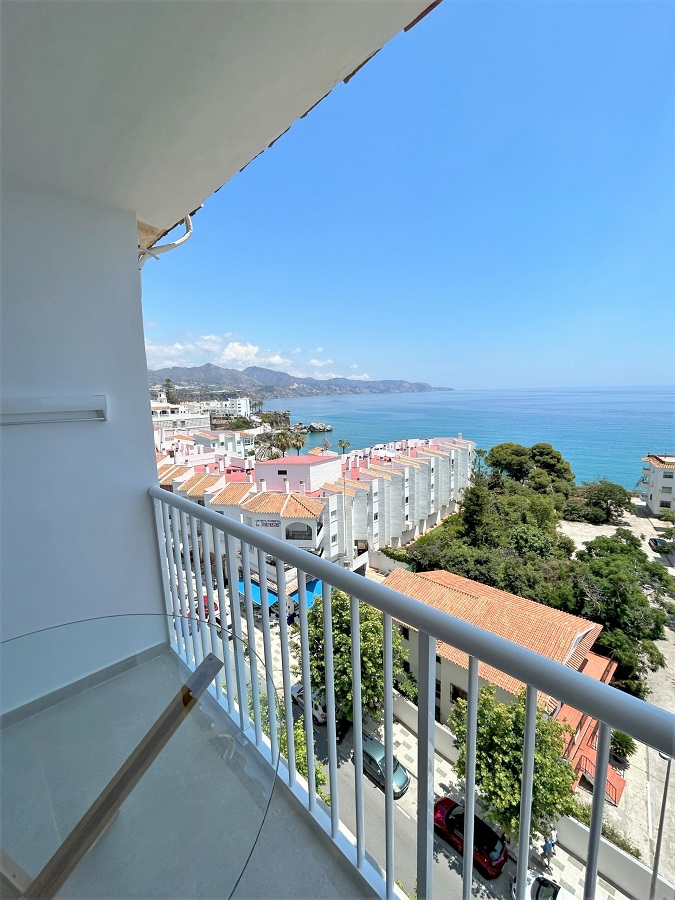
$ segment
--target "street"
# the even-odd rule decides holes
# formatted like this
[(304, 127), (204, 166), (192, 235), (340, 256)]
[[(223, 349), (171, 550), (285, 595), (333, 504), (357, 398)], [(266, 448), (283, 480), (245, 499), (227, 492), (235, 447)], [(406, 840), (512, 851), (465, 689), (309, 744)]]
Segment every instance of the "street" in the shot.
[[(404, 796), (395, 802), (395, 830), (394, 839), (395, 879), (411, 897), (415, 896), (416, 876), (417, 780), (412, 772), (410, 787)], [(385, 800), (383, 790), (367, 776), (363, 774), (364, 816), (364, 832), (367, 852), (384, 868), (385, 858)], [(462, 897), (462, 857), (449, 845), (434, 837), (434, 860), (432, 872), (434, 897), (453, 898)], [(356, 834), (355, 801), (355, 770), (352, 758), (352, 731), (350, 731), (338, 749), (338, 797), (340, 818), (352, 833)], [(501, 876), (490, 882), (474, 871), (473, 896), (485, 898), (509, 898), (510, 875), (515, 874), (515, 865), (509, 860)], [(326, 727), (314, 726), (316, 756), (328, 771)], [(300, 715), (300, 709), (294, 705), (294, 715)]]

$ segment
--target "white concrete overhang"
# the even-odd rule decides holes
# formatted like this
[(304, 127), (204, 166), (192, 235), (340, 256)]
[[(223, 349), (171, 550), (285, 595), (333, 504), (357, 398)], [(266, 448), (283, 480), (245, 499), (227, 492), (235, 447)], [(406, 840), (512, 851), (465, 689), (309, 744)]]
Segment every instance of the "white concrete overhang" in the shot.
[(4, 170), (26, 181), (134, 212), (157, 238), (198, 207), (393, 36), (419, 18), (430, 6), (430, 0), (197, 0), (182, 2), (147, 0), (48, 0), (44, 2), (4, 2), (1, 15), (2, 119), (2, 162)]

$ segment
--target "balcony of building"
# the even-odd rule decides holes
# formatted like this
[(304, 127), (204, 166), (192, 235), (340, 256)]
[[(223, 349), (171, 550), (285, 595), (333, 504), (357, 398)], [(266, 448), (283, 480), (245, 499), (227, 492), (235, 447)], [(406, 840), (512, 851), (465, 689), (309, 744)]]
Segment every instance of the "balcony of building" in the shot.
[[(673, 751), (674, 716), (328, 562), (158, 488), (151, 488), (165, 606), (164, 614), (111, 616), (37, 632), (4, 643), (2, 649), (3, 849), (24, 878), (23, 892), (30, 896), (28, 882), (49, 876), (48, 862), (59, 853), (108, 782), (143, 739), (172, 696), (207, 659), (216, 660), (219, 671), (98, 838), (68, 876), (62, 895), (75, 897), (220, 896), (395, 896), (398, 881), (421, 897), (469, 895), (485, 888), (469, 857), (449, 860), (434, 840), (432, 822), (434, 794), (434, 684), (437, 638), (470, 654), (469, 734), (475, 733), (479, 658), (528, 684), (528, 734), (534, 727), (537, 691), (543, 691), (598, 721), (595, 768), (583, 770), (595, 783), (593, 818), (588, 839), (585, 896), (592, 899), (604, 853), (600, 833), (604, 795), (613, 789), (606, 775), (613, 727), (664, 752)], [(392, 620), (407, 621), (420, 635), (417, 768), (410, 790), (416, 793), (417, 821), (403, 819), (393, 795)], [(371, 784), (363, 774), (359, 601), (376, 607), (383, 614), (385, 640), (383, 742), (387, 753), (384, 791)], [(353, 752), (346, 759), (338, 745), (332, 665), (331, 588), (339, 588), (351, 596)], [(320, 579), (327, 638), (326, 683), (317, 686), (310, 677), (307, 615), (311, 600), (307, 585)], [(273, 559), (279, 596), (296, 586), (296, 616), (272, 618), (267, 584), (260, 584), (257, 604), (251, 562), (262, 568)], [(298, 736), (291, 686), (299, 678), (307, 697), (318, 691), (326, 697), (327, 725), (323, 729), (308, 718)], [(520, 827), (527, 828), (533, 768), (533, 746), (525, 740)], [(521, 872), (531, 865), (533, 848), (526, 841), (513, 850)], [(315, 764), (327, 771), (329, 806), (318, 796)], [(464, 794), (467, 810), (476, 803), (474, 776), (470, 765)], [(116, 661), (102, 670), (97, 665), (102, 647), (115, 648)], [(298, 738), (306, 747), (307, 768), (300, 772)], [(205, 596), (204, 621), (197, 621), (198, 597)], [(497, 884), (503, 897), (511, 888)]]

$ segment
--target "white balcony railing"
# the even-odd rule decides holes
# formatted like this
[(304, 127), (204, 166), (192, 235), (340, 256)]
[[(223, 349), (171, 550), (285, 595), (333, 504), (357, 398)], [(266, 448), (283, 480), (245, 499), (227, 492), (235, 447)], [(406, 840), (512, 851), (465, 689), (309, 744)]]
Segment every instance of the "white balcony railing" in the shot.
[[(268, 735), (262, 729), (255, 652), (247, 659), (227, 639), (229, 626), (240, 648), (244, 619), (251, 648), (260, 654), (269, 673), (273, 670), (271, 632), (265, 579), (258, 586), (251, 580), (251, 553), (257, 553), (258, 570), (265, 571), (265, 555), (274, 557), (279, 598), (286, 594), (286, 565), (297, 569), (302, 681), (306, 698), (318, 690), (326, 696), (330, 811), (317, 801), (314, 765), (313, 717), (304, 717), (309, 777), (305, 780), (296, 773), (291, 688), (291, 661), (288, 626), (282, 609), (279, 621), (288, 758), (279, 771), (295, 795), (380, 896), (394, 896), (393, 695), (392, 636), (393, 619), (404, 622), (419, 632), (417, 816), (417, 897), (432, 896), (436, 640), (441, 640), (469, 654), (465, 846), (472, 846), (475, 794), (475, 759), (479, 659), (527, 684), (520, 826), (522, 835), (530, 832), (537, 691), (541, 691), (599, 720), (596, 771), (584, 890), (584, 900), (595, 898), (604, 798), (612, 729), (617, 729), (670, 756), (675, 753), (675, 716), (573, 670), (286, 543), (154, 486), (149, 491), (154, 503), (167, 610), (179, 623), (173, 636), (174, 648), (193, 669), (210, 650), (224, 659), (225, 683), (214, 687), (218, 699), (263, 754), (275, 759), (278, 748), (277, 724), (271, 715)], [(359, 600), (382, 611), (384, 627), (384, 742), (386, 753), (385, 816), (385, 854), (383, 869), (365, 853), (360, 652)], [(337, 774), (336, 709), (334, 696), (331, 587), (345, 591), (351, 598), (352, 674), (356, 824), (354, 836), (341, 821)], [(326, 685), (315, 685), (310, 681), (305, 574), (322, 581)], [(218, 602), (222, 629), (216, 643), (216, 628), (185, 629), (185, 623), (200, 596), (206, 596), (210, 622), (215, 624), (214, 599)], [(519, 845), (517, 898), (524, 898), (530, 848), (527, 839)], [(260, 590), (263, 653), (256, 646), (253, 589)], [(463, 897), (468, 900), (472, 890), (472, 854), (463, 855)], [(244, 584), (243, 603), (231, 604), (224, 579), (230, 585)], [(274, 685), (267, 683), (271, 710)], [(254, 686), (252, 698), (247, 697), (247, 682)], [(224, 557), (226, 566), (214, 565)]]

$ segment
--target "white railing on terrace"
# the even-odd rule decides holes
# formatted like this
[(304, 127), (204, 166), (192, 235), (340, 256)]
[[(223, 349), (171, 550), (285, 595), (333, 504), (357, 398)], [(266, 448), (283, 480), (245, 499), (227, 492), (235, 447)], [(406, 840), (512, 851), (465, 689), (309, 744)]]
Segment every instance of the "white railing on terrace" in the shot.
[[(279, 598), (286, 594), (284, 564), (297, 568), (302, 680), (305, 697), (325, 690), (327, 717), (330, 812), (317, 802), (312, 715), (304, 717), (308, 765), (307, 781), (296, 773), (291, 688), (291, 660), (287, 620), (282, 608), (279, 620), (288, 757), (282, 773), (290, 788), (349, 860), (381, 896), (395, 897), (394, 856), (392, 619), (406, 623), (419, 632), (417, 818), (417, 897), (432, 896), (436, 639), (469, 654), (467, 754), (464, 845), (472, 847), (475, 800), (475, 765), (479, 659), (527, 684), (520, 825), (521, 835), (530, 832), (537, 691), (554, 697), (599, 720), (596, 770), (583, 900), (594, 900), (611, 730), (618, 729), (671, 757), (675, 754), (675, 716), (660, 709), (350, 571), (159, 488), (151, 487), (148, 494), (153, 498), (167, 611), (180, 622), (173, 637), (174, 648), (192, 668), (212, 649), (225, 661), (225, 684), (215, 684), (216, 696), (264, 755), (276, 756), (278, 741), (276, 719), (270, 714), (269, 736), (263, 733), (257, 688), (255, 619), (251, 577), (251, 551), (257, 551), (258, 570), (265, 571), (265, 555), (275, 558)], [(384, 871), (365, 853), (360, 652), (359, 600), (382, 611), (384, 630), (384, 744), (386, 753), (385, 818), (386, 833)], [(356, 832), (353, 836), (341, 822), (337, 775), (336, 713), (333, 674), (331, 590), (334, 586), (351, 598), (352, 667)], [(319, 686), (310, 682), (305, 574), (322, 581), (326, 684)], [(260, 584), (263, 654), (268, 674), (273, 671), (268, 589), (264, 578)], [(517, 900), (525, 898), (530, 841), (522, 840), (518, 849)], [(194, 614), (200, 597), (206, 595), (211, 628), (187, 628), (186, 618)], [(231, 605), (222, 566), (212, 564), (224, 557), (228, 586), (243, 580), (243, 607)], [(472, 889), (472, 853), (463, 856), (463, 898), (469, 900)], [(242, 649), (242, 616), (246, 622), (248, 641), (254, 651), (246, 661)], [(274, 686), (268, 682), (269, 710), (274, 710)], [(251, 698), (247, 694), (247, 666), (250, 670)], [(215, 599), (222, 627), (216, 628)], [(230, 647), (228, 627), (236, 639)]]

